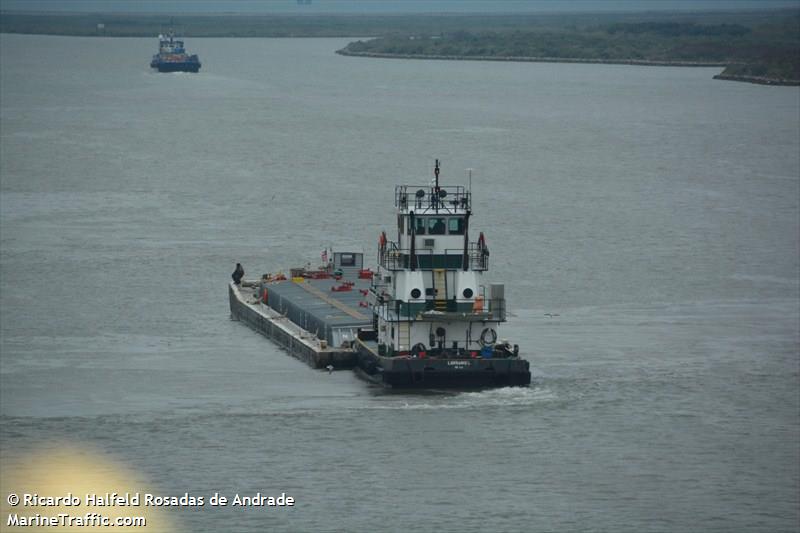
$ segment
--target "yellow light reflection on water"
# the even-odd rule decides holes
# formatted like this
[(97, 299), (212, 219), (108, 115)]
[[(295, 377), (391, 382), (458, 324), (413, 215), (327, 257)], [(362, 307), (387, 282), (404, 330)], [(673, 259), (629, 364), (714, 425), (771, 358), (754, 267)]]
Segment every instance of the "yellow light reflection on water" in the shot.
[[(117, 532), (134, 531), (152, 533), (174, 533), (178, 531), (174, 521), (167, 516), (170, 510), (144, 505), (144, 494), (155, 492), (145, 486), (141, 479), (126, 466), (108, 456), (88, 447), (84, 448), (68, 444), (23, 452), (3, 450), (0, 460), (0, 489), (2, 493), (0, 524), (0, 531), (112, 531)], [(97, 505), (116, 493), (110, 502), (116, 505)], [(139, 497), (139, 505), (130, 505), (137, 493)], [(140, 516), (146, 525), (128, 525), (140, 520)], [(116, 525), (103, 525), (105, 518)], [(87, 499), (87, 494), (95, 498), (95, 503)], [(52, 526), (52, 520), (57, 520), (58, 526)]]

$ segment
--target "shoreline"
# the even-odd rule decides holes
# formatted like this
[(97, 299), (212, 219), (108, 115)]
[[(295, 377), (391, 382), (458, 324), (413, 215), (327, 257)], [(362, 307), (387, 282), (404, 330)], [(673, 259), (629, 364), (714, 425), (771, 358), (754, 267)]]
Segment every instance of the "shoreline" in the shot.
[[(487, 61), (555, 63), (598, 64), (649, 66), (698, 67), (727, 67), (729, 63), (721, 62), (669, 61), (664, 60), (606, 59), (510, 56), (470, 56), (448, 55), (425, 55), (399, 54), (375, 52), (354, 52), (343, 49), (339, 49), (335, 53), (345, 56), (376, 58), (429, 60)], [(733, 81), (775, 86), (800, 86), (800, 80), (792, 80), (742, 75), (732, 75), (721, 73), (714, 76), (713, 79), (728, 81)]]
[(636, 65), (641, 66), (670, 66), (693, 67), (725, 67), (729, 64), (722, 62), (668, 61), (664, 60), (606, 59), (572, 58), (515, 56), (471, 56), (449, 55), (431, 55), (399, 54), (375, 52), (353, 52), (343, 49), (335, 51), (338, 55), (349, 56), (379, 58), (448, 60), (462, 60), (526, 62), (555, 63), (582, 63)]
[(715, 75), (713, 79), (751, 83), (755, 84), (777, 86), (800, 86), (800, 80), (794, 80), (771, 78), (755, 76), (741, 75), (733, 75), (722, 73)]

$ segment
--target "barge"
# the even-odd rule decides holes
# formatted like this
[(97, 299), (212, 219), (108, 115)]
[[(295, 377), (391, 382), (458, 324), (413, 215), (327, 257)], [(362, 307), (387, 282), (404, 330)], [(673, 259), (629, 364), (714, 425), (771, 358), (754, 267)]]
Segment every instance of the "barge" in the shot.
[(519, 347), (498, 336), (500, 325), (507, 320), (503, 284), (486, 284), (482, 277), (488, 269), (489, 252), (483, 232), (471, 242), (472, 192), (462, 186), (439, 186), (440, 162), (436, 161), (433, 184), (420, 186), (400, 185), (395, 188), (396, 239), (390, 241), (384, 231), (380, 236), (376, 270), (364, 269), (362, 252), (335, 252), (328, 262), (326, 250), (320, 268), (291, 269), (290, 275), (265, 275), (259, 280), (243, 280), (238, 267), (228, 291), (232, 316), (277, 342), (294, 356), (317, 368), (353, 368), (365, 380), (398, 389), (476, 388), (530, 385), (530, 363), (519, 354)]
[(365, 270), (359, 274), (352, 265), (363, 265), (363, 253), (332, 253), (332, 260), (328, 263), (326, 251), (324, 265), (314, 271), (308, 268), (292, 269), (289, 277), (281, 273), (263, 275), (260, 279), (234, 281), (229, 284), (229, 296), (231, 316), (272, 340), (291, 355), (309, 364), (312, 368), (351, 369), (358, 364), (354, 344), (360, 330), (369, 328), (373, 320), (364, 298), (369, 291), (371, 271)]

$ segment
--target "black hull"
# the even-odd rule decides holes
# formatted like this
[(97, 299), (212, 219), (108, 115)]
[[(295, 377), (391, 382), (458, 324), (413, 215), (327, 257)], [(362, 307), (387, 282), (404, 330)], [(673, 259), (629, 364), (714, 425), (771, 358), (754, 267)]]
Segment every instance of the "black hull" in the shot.
[(151, 66), (155, 68), (160, 72), (190, 72), (195, 73), (199, 72), (200, 66), (202, 66), (198, 63), (159, 63)]
[(518, 358), (497, 358), (451, 359), (383, 357), (378, 355), (364, 344), (358, 342), (358, 368), (362, 376), (370, 381), (392, 388), (407, 389), (471, 389), (516, 386), (528, 386), (532, 380), (528, 361)]

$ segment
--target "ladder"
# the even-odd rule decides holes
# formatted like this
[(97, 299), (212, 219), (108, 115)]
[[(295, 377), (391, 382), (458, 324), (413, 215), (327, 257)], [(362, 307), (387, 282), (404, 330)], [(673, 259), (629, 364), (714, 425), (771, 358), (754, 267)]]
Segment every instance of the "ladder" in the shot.
[(410, 344), (411, 342), (411, 329), (409, 321), (397, 321), (398, 335), (398, 351), (409, 351), (411, 348)]
[(447, 296), (446, 273), (446, 269), (433, 269), (433, 285), (435, 297), (434, 308), (436, 311), (447, 312), (447, 302), (446, 300)]

